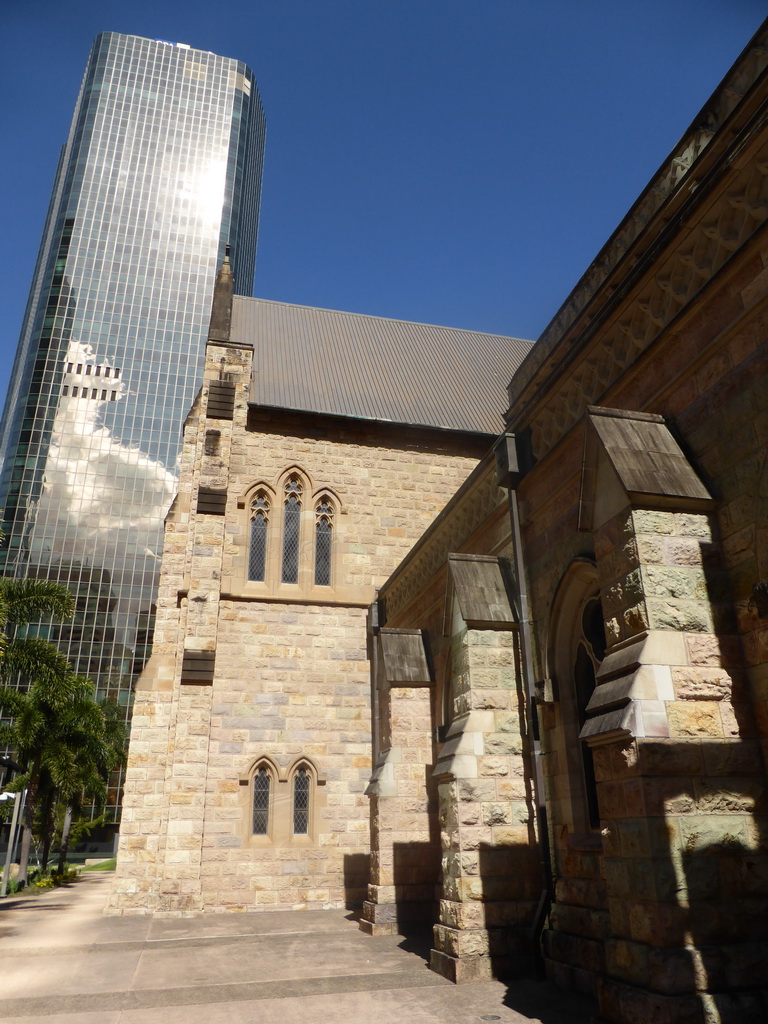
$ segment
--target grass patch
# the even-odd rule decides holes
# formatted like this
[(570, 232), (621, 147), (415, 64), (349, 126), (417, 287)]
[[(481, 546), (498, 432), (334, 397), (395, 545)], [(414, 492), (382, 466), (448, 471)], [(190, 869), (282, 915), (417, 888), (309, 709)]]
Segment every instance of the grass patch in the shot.
[(82, 867), (80, 870), (84, 872), (99, 871), (108, 871), (115, 870), (116, 866), (116, 859), (112, 858), (101, 863)]

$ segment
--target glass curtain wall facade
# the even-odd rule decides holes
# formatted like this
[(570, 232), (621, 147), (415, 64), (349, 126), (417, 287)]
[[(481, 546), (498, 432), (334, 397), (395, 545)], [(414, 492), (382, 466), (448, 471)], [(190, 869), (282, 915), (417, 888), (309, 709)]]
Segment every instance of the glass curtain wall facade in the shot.
[[(107, 32), (94, 41), (67, 141), (63, 146), (0, 431), (4, 459), (0, 487), (0, 508), (4, 508), (0, 574), (52, 578), (66, 584), (77, 597), (75, 621), (62, 626), (39, 625), (38, 630), (60, 644), (77, 671), (94, 679), (100, 696), (112, 695), (130, 712), (133, 685), (150, 652), (164, 515), (175, 493), (182, 424), (199, 385), (215, 275), (229, 242), (238, 294), (252, 294), (265, 133), (265, 121), (253, 73), (244, 63), (185, 46)], [(111, 812), (116, 813), (117, 787), (111, 787)]]

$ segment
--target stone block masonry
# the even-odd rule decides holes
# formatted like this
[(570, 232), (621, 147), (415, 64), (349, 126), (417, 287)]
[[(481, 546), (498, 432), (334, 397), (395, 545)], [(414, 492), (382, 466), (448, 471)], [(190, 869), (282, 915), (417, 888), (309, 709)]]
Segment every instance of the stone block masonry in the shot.
[[(370, 775), (370, 680), (365, 644), (365, 615), (375, 591), (477, 463), (464, 445), (427, 432), (346, 422), (332, 429), (312, 415), (286, 414), (278, 418), (247, 407), (252, 351), (246, 346), (210, 341), (204, 385), (186, 423), (179, 493), (167, 520), (154, 648), (137, 690), (117, 872), (108, 912), (182, 914), (204, 911), (343, 907), (363, 903), (369, 877), (369, 810), (364, 791)], [(297, 582), (283, 583), (281, 571), (284, 487), (289, 480), (298, 481), (301, 496)], [(331, 584), (317, 585), (314, 573), (315, 506), (322, 498), (332, 510)], [(264, 578), (249, 579), (250, 516), (255, 494), (269, 505)], [(208, 387), (222, 379), (235, 385), (234, 419), (207, 414)], [(212, 677), (204, 682), (184, 675), (185, 652), (213, 659)], [(269, 780), (266, 811), (255, 825), (256, 775)], [(296, 777), (306, 772), (306, 819), (296, 820)], [(222, 516), (197, 500), (201, 489), (226, 496)]]
[(467, 629), (460, 619), (451, 639), (452, 652), (450, 690), (453, 696), (454, 717), (434, 772), (439, 781), (439, 822), (441, 839), (443, 892), (431, 955), (431, 968), (457, 982), (525, 973), (531, 966), (525, 929), (530, 925), (542, 884), (537, 855), (536, 820), (529, 787), (525, 729), (520, 716), (526, 714), (520, 688), (517, 634), (512, 631)]

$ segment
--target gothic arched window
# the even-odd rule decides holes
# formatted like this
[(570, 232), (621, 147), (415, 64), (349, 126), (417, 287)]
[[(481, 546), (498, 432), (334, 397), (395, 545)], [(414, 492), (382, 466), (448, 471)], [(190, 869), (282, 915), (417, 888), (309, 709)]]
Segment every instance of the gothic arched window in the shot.
[(268, 499), (264, 492), (260, 492), (251, 500), (248, 569), (248, 579), (251, 581), (264, 582), (266, 575), (267, 537), (268, 527), (268, 520), (270, 508)]
[(314, 579), (315, 585), (324, 586), (331, 586), (331, 564), (334, 508), (328, 496), (324, 495), (317, 504), (315, 510), (315, 564)]
[[(581, 609), (580, 624), (575, 638), (576, 648), (573, 664), (573, 676), (579, 727), (583, 727), (587, 718), (587, 706), (596, 686), (596, 675), (605, 656), (606, 644), (604, 617), (598, 593), (593, 593), (586, 601)], [(590, 825), (595, 829), (600, 823), (592, 750), (586, 743), (582, 743), (582, 767), (586, 792), (587, 812)]]
[(305, 766), (300, 766), (296, 771), (293, 777), (293, 835), (308, 835), (310, 822), (310, 800), (311, 774)]
[(254, 835), (269, 835), (270, 796), (272, 779), (269, 770), (262, 765), (257, 768), (253, 777), (253, 820), (252, 827)]
[(564, 798), (560, 803), (565, 819), (575, 833), (587, 832), (599, 826), (599, 805), (592, 749), (587, 741), (581, 739), (581, 733), (589, 716), (588, 707), (606, 649), (605, 626), (596, 567), (588, 559), (578, 558), (570, 566), (556, 594), (550, 631), (551, 643), (550, 655), (558, 710), (555, 738), (551, 741), (562, 744), (562, 755), (559, 773), (553, 783)]
[(298, 476), (291, 476), (286, 483), (284, 490), (285, 494), (283, 520), (282, 583), (298, 583), (300, 534), (302, 486)]

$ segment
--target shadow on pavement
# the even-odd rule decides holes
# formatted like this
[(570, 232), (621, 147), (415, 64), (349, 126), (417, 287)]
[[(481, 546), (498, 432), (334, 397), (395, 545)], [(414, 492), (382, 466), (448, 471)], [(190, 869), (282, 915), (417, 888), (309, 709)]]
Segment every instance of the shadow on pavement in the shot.
[(587, 997), (573, 992), (567, 992), (557, 989), (548, 982), (529, 979), (518, 979), (509, 984), (503, 1002), (504, 1006), (544, 1024), (589, 1024), (597, 1012), (597, 1003)]
[(18, 909), (56, 911), (63, 911), (70, 908), (66, 905), (52, 905), (49, 903), (42, 904), (38, 902), (39, 897), (33, 897), (9, 902), (4, 901), (0, 902), (0, 912), (10, 910)]
[(431, 931), (413, 930), (407, 934), (399, 936), (398, 947), (406, 952), (413, 954), (424, 961), (426, 967), (428, 967), (430, 958), (430, 951), (432, 943), (432, 938)]

